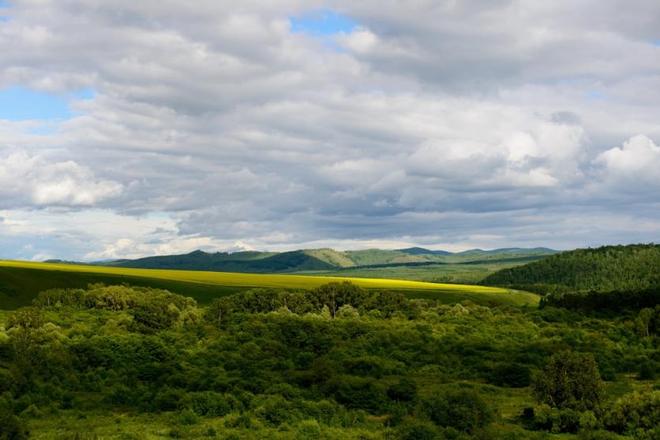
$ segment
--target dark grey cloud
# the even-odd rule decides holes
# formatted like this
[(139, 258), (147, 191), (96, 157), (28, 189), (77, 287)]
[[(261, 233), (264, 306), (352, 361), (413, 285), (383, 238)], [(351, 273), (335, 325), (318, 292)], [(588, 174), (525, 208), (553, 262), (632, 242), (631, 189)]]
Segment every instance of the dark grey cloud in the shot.
[[(660, 6), (654, 1), (562, 1), (546, 3), (518, 0), (478, 1), (362, 2), (281, 0), (273, 2), (202, 0), (192, 6), (176, 1), (24, 0), (12, 2), (9, 21), (0, 23), (0, 85), (20, 84), (40, 91), (65, 92), (94, 88), (95, 98), (72, 103), (77, 115), (60, 123), (53, 134), (35, 136), (29, 123), (0, 121), (0, 210), (4, 219), (0, 237), (26, 243), (39, 234), (58, 234), (74, 216), (94, 231), (65, 250), (65, 238), (30, 253), (94, 258), (213, 248), (282, 248), (323, 245), (346, 247), (411, 244), (455, 247), (525, 245), (568, 247), (613, 242), (657, 240), (660, 230), (658, 203), (660, 120), (660, 47), (652, 43), (660, 38)], [(288, 17), (323, 7), (335, 9), (360, 23), (354, 31), (328, 37), (333, 43), (289, 30)]]

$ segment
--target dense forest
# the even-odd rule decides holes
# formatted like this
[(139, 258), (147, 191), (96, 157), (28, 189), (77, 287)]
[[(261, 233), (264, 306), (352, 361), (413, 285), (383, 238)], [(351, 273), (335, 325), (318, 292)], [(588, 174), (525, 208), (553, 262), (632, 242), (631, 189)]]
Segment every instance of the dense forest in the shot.
[(501, 305), (488, 307), (468, 302), (445, 305), (435, 300), (413, 299), (387, 291), (365, 290), (348, 283), (331, 283), (312, 290), (255, 289), (218, 299), (204, 307), (192, 299), (154, 288), (96, 284), (84, 289), (59, 289), (42, 292), (31, 306), (0, 315), (0, 438), (111, 438), (336, 439), (543, 439), (558, 438), (654, 440), (660, 435), (660, 392), (656, 375), (660, 365), (660, 355), (657, 349), (660, 307), (624, 312), (613, 318), (594, 316), (554, 307), (542, 309)]
[(589, 310), (607, 309), (616, 310), (623, 308), (639, 309), (660, 303), (660, 245), (652, 244), (640, 244), (623, 246), (607, 246), (594, 249), (580, 249), (551, 256), (544, 259), (521, 266), (501, 270), (486, 277), (481, 283), (488, 285), (505, 286), (547, 295), (542, 304)]

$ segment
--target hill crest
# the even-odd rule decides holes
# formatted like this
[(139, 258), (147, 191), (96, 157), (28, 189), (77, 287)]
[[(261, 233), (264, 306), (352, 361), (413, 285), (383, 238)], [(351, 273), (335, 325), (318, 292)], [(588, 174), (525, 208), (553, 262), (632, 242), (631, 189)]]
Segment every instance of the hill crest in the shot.
[(488, 251), (476, 250), (454, 253), (442, 250), (431, 250), (419, 247), (392, 250), (374, 249), (340, 251), (329, 248), (304, 249), (282, 252), (245, 251), (229, 252), (206, 252), (200, 249), (183, 254), (152, 256), (135, 259), (124, 259), (112, 261), (94, 262), (90, 264), (133, 268), (203, 270), (260, 273), (286, 273), (324, 271), (376, 266), (381, 267), (424, 264), (456, 264), (516, 258), (541, 258), (557, 252), (546, 248), (525, 249), (517, 248), (497, 249)]

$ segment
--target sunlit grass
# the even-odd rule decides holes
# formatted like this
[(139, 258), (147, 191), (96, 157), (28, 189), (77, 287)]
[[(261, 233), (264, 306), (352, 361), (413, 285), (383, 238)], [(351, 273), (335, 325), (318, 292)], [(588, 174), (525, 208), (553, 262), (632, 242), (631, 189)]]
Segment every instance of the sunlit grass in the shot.
[[(490, 302), (507, 303), (513, 305), (537, 305), (539, 297), (535, 294), (494, 287), (459, 284), (445, 284), (406, 280), (391, 279), (277, 274), (258, 274), (180, 270), (142, 269), (101, 266), (15, 261), (0, 261), (0, 268), (17, 269), (25, 273), (22, 278), (33, 277), (28, 281), (34, 284), (35, 279), (44, 279), (44, 288), (61, 287), (66, 284), (66, 279), (71, 279), (71, 287), (80, 285), (73, 279), (82, 275), (85, 279), (94, 279), (88, 275), (110, 277), (113, 281), (130, 283), (136, 280), (143, 284), (153, 280), (158, 287), (168, 288), (167, 281), (176, 283), (174, 291), (179, 292), (187, 286), (190, 286), (190, 296), (197, 297), (204, 302), (211, 298), (203, 288), (226, 288), (240, 290), (259, 287), (299, 289), (311, 289), (330, 282), (349, 281), (364, 288), (401, 291), (413, 297), (432, 298), (453, 302), (468, 299), (478, 302)], [(64, 281), (60, 280), (57, 286), (48, 286), (48, 277), (64, 277)]]

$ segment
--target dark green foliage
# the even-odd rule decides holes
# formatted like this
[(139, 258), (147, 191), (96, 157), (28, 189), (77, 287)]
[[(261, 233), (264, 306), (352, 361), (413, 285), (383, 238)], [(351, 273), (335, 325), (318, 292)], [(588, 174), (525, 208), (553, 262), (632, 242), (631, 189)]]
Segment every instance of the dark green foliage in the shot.
[[(486, 307), (469, 303), (445, 305), (432, 300), (410, 300), (397, 294), (364, 290), (348, 284), (334, 284), (311, 292), (259, 289), (217, 301), (211, 308), (201, 308), (186, 298), (155, 289), (93, 285), (87, 289), (53, 291), (40, 295), (34, 306), (5, 316), (0, 329), (0, 399), (7, 411), (31, 427), (53, 426), (47, 437), (55, 437), (60, 418), (81, 433), (102, 423), (106, 414), (117, 420), (117, 432), (126, 427), (122, 420), (135, 424), (161, 423), (155, 433), (183, 438), (206, 436), (214, 429), (220, 438), (421, 438), (466, 440), (541, 439), (545, 432), (583, 432), (603, 429), (653, 438), (654, 402), (647, 391), (643, 398), (616, 399), (619, 395), (609, 392), (591, 412), (583, 401), (589, 386), (575, 386), (583, 373), (599, 366), (639, 387), (651, 388), (650, 379), (636, 381), (644, 365), (648, 375), (658, 360), (655, 309), (608, 318), (562, 309), (527, 310), (510, 307)], [(509, 416), (532, 404), (532, 389), (525, 389), (531, 371), (572, 371), (566, 388), (535, 385), (537, 390), (563, 390), (558, 394), (573, 396), (556, 409), (546, 405), (530, 409), (523, 420)], [(615, 393), (627, 391), (633, 385), (615, 383)], [(556, 361), (552, 355), (568, 348), (574, 351)], [(346, 318), (340, 310), (353, 310), (352, 317)], [(574, 353), (590, 353), (590, 360)]]
[(603, 310), (639, 309), (657, 305), (660, 301), (660, 245), (651, 244), (650, 245), (608, 246), (595, 249), (580, 249), (554, 255), (539, 261), (508, 269), (504, 269), (486, 277), (482, 282), (488, 285), (507, 286), (549, 295), (543, 300), (542, 305), (564, 307), (582, 310)]
[(473, 391), (463, 390), (449, 390), (447, 392), (435, 395), (422, 401), (422, 409), (425, 415), (438, 426), (449, 427), (465, 432), (472, 432), (489, 424), (493, 419), (493, 415), (492, 411), (481, 397), (480, 395)]
[(195, 412), (189, 409), (182, 410), (178, 417), (178, 423), (182, 425), (194, 425), (198, 423), (199, 423), (199, 418)]
[(340, 308), (344, 306), (352, 306), (360, 313), (376, 310), (382, 313), (385, 318), (397, 313), (411, 313), (413, 309), (410, 303), (403, 294), (363, 289), (349, 282), (333, 282), (310, 291), (289, 291), (278, 289), (255, 289), (234, 295), (221, 298), (211, 303), (206, 313), (206, 320), (221, 326), (227, 323), (234, 315), (242, 314), (266, 313), (281, 310), (287, 310), (296, 314), (313, 313), (321, 313), (327, 308), (328, 317), (335, 318)]
[[(153, 409), (156, 411), (173, 411), (178, 409), (183, 406), (183, 402), (184, 396), (188, 397), (184, 391), (179, 389), (174, 389), (167, 386), (157, 392), (153, 399)], [(126, 390), (122, 390), (123, 392), (118, 395), (119, 401), (116, 400), (112, 403), (121, 403), (122, 398), (119, 396), (127, 394)]]
[(387, 402), (386, 392), (384, 387), (374, 380), (350, 376), (338, 376), (330, 380), (326, 385), (326, 392), (339, 402), (348, 408), (359, 409), (363, 409), (375, 413), (379, 413), (383, 411)]
[(4, 411), (0, 407), (0, 440), (23, 440), (29, 438), (29, 432), (26, 427), (24, 422), (18, 417), (6, 411)]
[(603, 387), (597, 365), (592, 354), (563, 351), (552, 356), (541, 373), (536, 376), (534, 382), (534, 394), (539, 402), (546, 403), (552, 407), (585, 410), (599, 408), (603, 392)]
[(638, 310), (646, 308), (656, 307), (660, 302), (660, 286), (648, 289), (628, 291), (616, 291), (602, 292), (598, 291), (553, 293), (546, 296), (541, 299), (541, 307), (561, 307), (569, 309), (584, 311), (610, 311), (617, 312), (623, 310)]
[(67, 306), (71, 307), (115, 311), (127, 310), (133, 317), (134, 328), (140, 331), (149, 332), (160, 330), (173, 326), (181, 317), (184, 311), (194, 308), (196, 304), (194, 300), (164, 290), (129, 286), (106, 286), (102, 284), (89, 285), (87, 290), (77, 289), (54, 289), (42, 292), (34, 299), (34, 305), (42, 307), (54, 307)]
[(182, 405), (193, 410), (197, 415), (202, 416), (219, 417), (228, 414), (232, 409), (231, 400), (224, 395), (213, 391), (205, 391), (203, 392), (190, 392), (185, 394), (185, 398), (181, 402)]
[(17, 328), (25, 330), (31, 330), (40, 328), (44, 323), (43, 313), (39, 310), (34, 308), (24, 308), (24, 309), (17, 311), (10, 315), (7, 324), (7, 329)]
[(640, 380), (655, 380), (657, 377), (660, 370), (660, 364), (652, 360), (646, 360), (641, 362), (639, 367), (638, 378)]
[(392, 385), (387, 389), (387, 394), (390, 399), (399, 402), (411, 402), (416, 400), (417, 396), (417, 386), (414, 381), (407, 378), (403, 378), (398, 382)]
[(516, 388), (529, 386), (531, 379), (531, 372), (528, 366), (518, 363), (507, 363), (509, 362), (499, 364), (494, 368), (489, 378), (490, 382), (496, 385)]
[(640, 433), (649, 434), (648, 437), (639, 436), (642, 438), (658, 438), (651, 436), (660, 434), (660, 390), (655, 390), (646, 392), (638, 392), (625, 395), (615, 401), (607, 411), (604, 418), (604, 423), (607, 428), (616, 432), (624, 434)]
[(580, 428), (580, 420), (582, 415), (580, 412), (570, 408), (551, 408), (547, 405), (538, 409), (535, 413), (533, 421), (533, 425), (535, 429), (553, 432), (576, 433)]
[(397, 438), (400, 440), (438, 440), (442, 439), (440, 431), (433, 423), (420, 420), (412, 419), (413, 420), (408, 420), (401, 424), (397, 429)]

